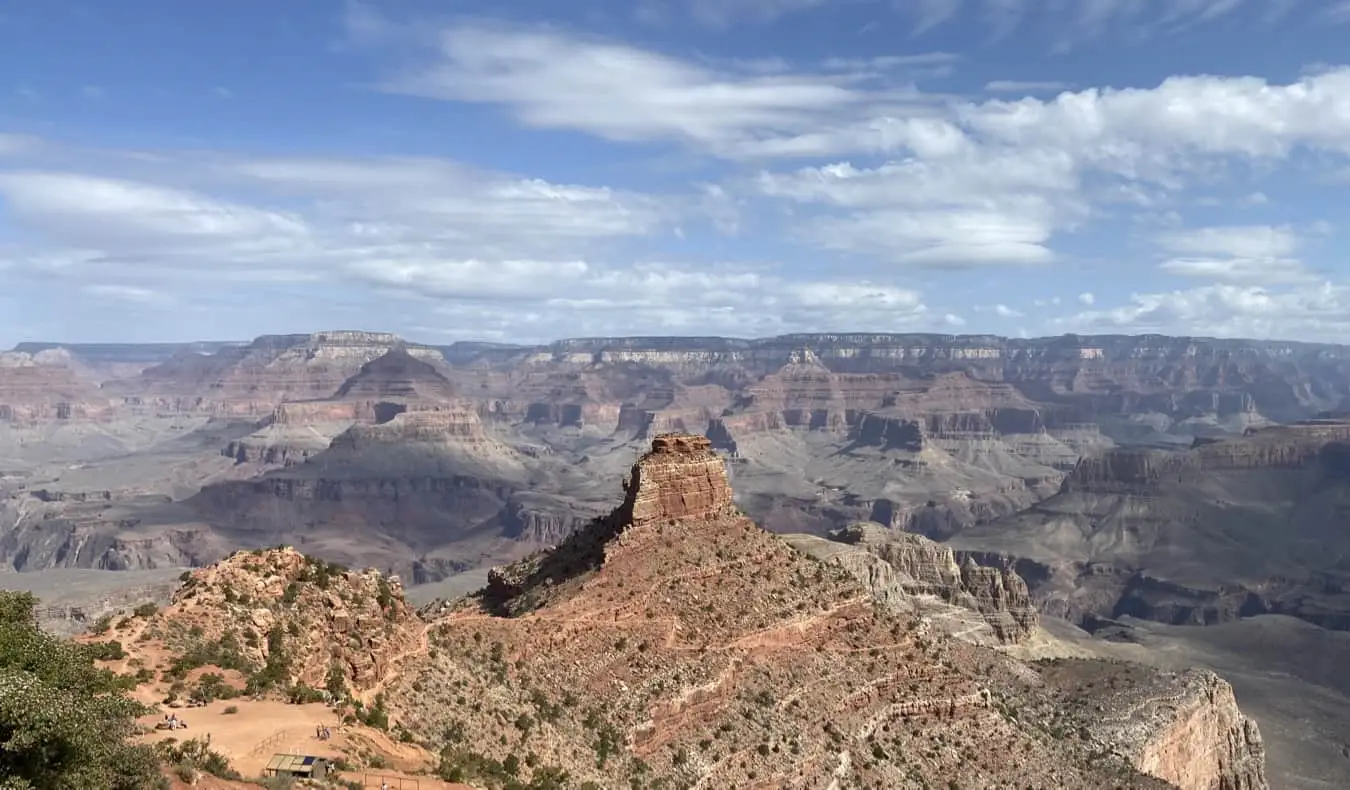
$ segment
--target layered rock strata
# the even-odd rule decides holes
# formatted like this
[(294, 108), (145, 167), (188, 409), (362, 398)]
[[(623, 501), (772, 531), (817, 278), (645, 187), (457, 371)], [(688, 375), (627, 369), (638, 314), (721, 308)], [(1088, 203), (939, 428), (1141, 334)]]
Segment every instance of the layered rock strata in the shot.
[[(1015, 644), (1026, 640), (1039, 625), (1039, 616), (1025, 583), (1011, 567), (982, 567), (970, 555), (960, 558), (949, 548), (918, 535), (894, 532), (876, 524), (856, 524), (830, 533), (829, 541), (854, 548), (858, 551), (840, 552), (821, 541), (793, 535), (792, 543), (803, 550), (844, 567), (864, 584), (877, 600), (907, 605), (912, 598), (926, 596), (977, 613), (987, 626), (995, 644)], [(970, 636), (978, 632), (974, 629), (968, 629)]]

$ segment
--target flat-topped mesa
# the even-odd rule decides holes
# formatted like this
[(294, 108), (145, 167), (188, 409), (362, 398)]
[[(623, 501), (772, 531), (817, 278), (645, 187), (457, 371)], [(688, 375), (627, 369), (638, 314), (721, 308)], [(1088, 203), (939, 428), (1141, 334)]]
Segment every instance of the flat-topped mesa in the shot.
[(658, 436), (652, 441), (652, 449), (638, 460), (624, 484), (626, 495), (624, 502), (613, 516), (618, 522), (633, 526), (662, 521), (707, 520), (725, 516), (733, 506), (731, 489), (723, 460), (712, 448), (711, 442), (707, 437), (688, 434), (671, 433)]
[(1169, 481), (1181, 483), (1195, 473), (1253, 469), (1301, 469), (1320, 464), (1334, 472), (1339, 466), (1340, 448), (1350, 437), (1350, 422), (1325, 420), (1278, 426), (1248, 432), (1246, 436), (1219, 440), (1199, 439), (1188, 449), (1174, 450), (1128, 447), (1118, 447), (1081, 458), (1064, 482), (1062, 490), (1104, 493), (1139, 493)]

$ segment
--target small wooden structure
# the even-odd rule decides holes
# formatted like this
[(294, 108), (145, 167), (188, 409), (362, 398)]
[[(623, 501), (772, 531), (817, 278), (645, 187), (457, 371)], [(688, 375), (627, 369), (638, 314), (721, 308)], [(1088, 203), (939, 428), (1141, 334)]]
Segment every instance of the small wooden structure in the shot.
[(264, 776), (287, 777), (295, 779), (321, 779), (327, 777), (332, 768), (329, 758), (306, 755), (286, 754), (276, 753), (269, 761), (264, 770)]

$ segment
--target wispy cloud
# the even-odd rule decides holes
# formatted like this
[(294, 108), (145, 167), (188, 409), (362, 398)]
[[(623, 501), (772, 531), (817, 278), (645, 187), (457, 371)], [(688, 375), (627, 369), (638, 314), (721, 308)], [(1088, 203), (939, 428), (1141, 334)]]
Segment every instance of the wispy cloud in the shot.
[(1072, 88), (1072, 83), (1060, 81), (1028, 81), (1006, 80), (994, 80), (985, 84), (984, 91), (994, 93), (1032, 93), (1055, 92)]

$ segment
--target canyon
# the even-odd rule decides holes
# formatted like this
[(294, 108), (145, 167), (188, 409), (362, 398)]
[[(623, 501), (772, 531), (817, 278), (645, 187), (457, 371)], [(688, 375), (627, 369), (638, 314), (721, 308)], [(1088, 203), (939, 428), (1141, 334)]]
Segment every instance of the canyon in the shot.
[[(729, 488), (689, 495), (711, 503), (734, 497), (734, 508), (862, 587), (870, 597), (963, 643), (1015, 657), (1146, 658), (1133, 649), (1167, 640), (1199, 646), (1183, 629), (1242, 629), (1268, 618), (1292, 618), (1327, 633), (1350, 632), (1350, 567), (1341, 560), (1350, 423), (1338, 419), (1350, 403), (1350, 348), (1331, 345), (1151, 336), (1071, 336), (1025, 339), (986, 336), (821, 334), (762, 338), (586, 338), (533, 347), (460, 342), (436, 347), (377, 332), (330, 331), (233, 342), (146, 345), (26, 344), (0, 356), (0, 562), (21, 578), (49, 571), (154, 571), (209, 565), (241, 549), (287, 544), (308, 555), (400, 575), (411, 595), (480, 578), (508, 609), (532, 598), (504, 568), (583, 533), (611, 510), (614, 479), (661, 470), (632, 463), (672, 432), (706, 441), (705, 467), (725, 468)], [(1338, 723), (1313, 739), (1292, 735), (1299, 723), (1289, 710), (1262, 709), (1277, 725), (1268, 736), (1273, 772), (1292, 776), (1306, 743), (1316, 739), (1322, 775), (1340, 775), (1331, 754), (1350, 733)], [(661, 524), (682, 500), (640, 502), (624, 523)], [(1196, 663), (1230, 667), (1229, 654), (1205, 653)], [(1154, 749), (1154, 762), (1184, 759)]]

